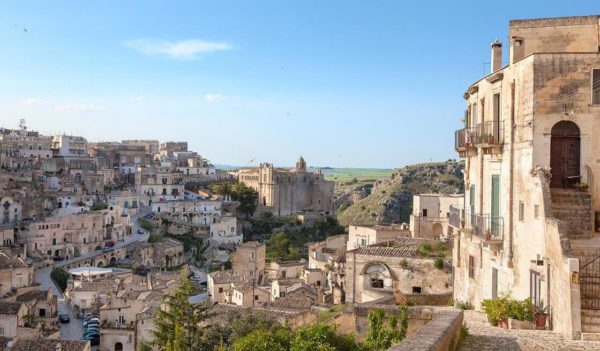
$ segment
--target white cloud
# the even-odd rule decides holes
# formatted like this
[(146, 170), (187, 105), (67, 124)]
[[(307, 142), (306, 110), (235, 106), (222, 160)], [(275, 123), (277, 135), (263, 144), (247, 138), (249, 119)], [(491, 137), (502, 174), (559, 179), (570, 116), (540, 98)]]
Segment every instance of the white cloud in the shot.
[(22, 100), (19, 103), (20, 105), (30, 107), (44, 105), (48, 105), (52, 103), (48, 100), (37, 98), (27, 98)]
[(172, 41), (152, 39), (138, 39), (125, 42), (125, 45), (138, 51), (144, 54), (152, 56), (157, 55), (161, 55), (177, 59), (193, 59), (197, 58), (202, 54), (232, 49), (229, 44), (222, 42), (213, 42), (197, 39), (193, 39), (177, 41)]
[(217, 94), (205, 94), (204, 96), (204, 100), (208, 103), (213, 103), (226, 98), (226, 96), (225, 95)]
[(102, 105), (92, 104), (62, 104), (58, 105), (55, 105), (55, 110), (60, 111), (67, 112), (65, 111), (86, 112), (90, 112), (105, 111), (106, 107)]

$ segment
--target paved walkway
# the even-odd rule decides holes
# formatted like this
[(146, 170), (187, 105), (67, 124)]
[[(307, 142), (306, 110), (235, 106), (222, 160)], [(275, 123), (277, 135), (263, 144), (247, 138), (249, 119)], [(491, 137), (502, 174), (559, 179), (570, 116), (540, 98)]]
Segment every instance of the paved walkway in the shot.
[(462, 351), (556, 351), (595, 351), (600, 350), (600, 342), (586, 342), (574, 340), (565, 340), (561, 335), (547, 331), (537, 330), (507, 330), (497, 327), (493, 327), (489, 325), (484, 314), (473, 311), (465, 311), (465, 321), (469, 330), (469, 335), (463, 342), (460, 349)]

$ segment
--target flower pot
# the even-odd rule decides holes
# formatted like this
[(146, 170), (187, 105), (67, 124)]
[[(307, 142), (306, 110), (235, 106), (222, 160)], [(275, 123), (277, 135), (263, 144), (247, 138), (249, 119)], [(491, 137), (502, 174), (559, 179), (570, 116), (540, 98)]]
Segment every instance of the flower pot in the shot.
[(534, 316), (535, 320), (535, 324), (537, 328), (538, 327), (545, 328), (547, 319), (547, 315), (545, 314), (538, 314)]
[(500, 320), (498, 324), (501, 328), (506, 329), (510, 328), (509, 327), (508, 319), (504, 319)]

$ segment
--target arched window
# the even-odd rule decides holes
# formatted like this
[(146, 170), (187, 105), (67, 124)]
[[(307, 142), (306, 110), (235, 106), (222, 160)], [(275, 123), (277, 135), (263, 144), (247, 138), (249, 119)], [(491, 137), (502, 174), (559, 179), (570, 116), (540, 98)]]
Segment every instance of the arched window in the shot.
[(115, 345), (114, 350), (117, 351), (123, 351), (123, 344), (119, 342), (115, 343)]

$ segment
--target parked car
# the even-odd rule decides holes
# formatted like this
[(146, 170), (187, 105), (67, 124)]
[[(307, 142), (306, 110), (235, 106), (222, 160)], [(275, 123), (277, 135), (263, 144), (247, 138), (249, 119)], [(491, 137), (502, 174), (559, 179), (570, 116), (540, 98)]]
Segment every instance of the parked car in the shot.
[(58, 321), (61, 323), (69, 323), (70, 321), (70, 316), (67, 314), (59, 314), (58, 317)]
[(106, 247), (101, 250), (105, 253), (108, 252), (111, 252), (115, 249), (112, 247)]
[(144, 234), (144, 231), (140, 229), (138, 229), (137, 232), (139, 234)]
[(105, 247), (113, 247), (115, 245), (115, 241), (114, 240), (110, 240), (105, 242)]

